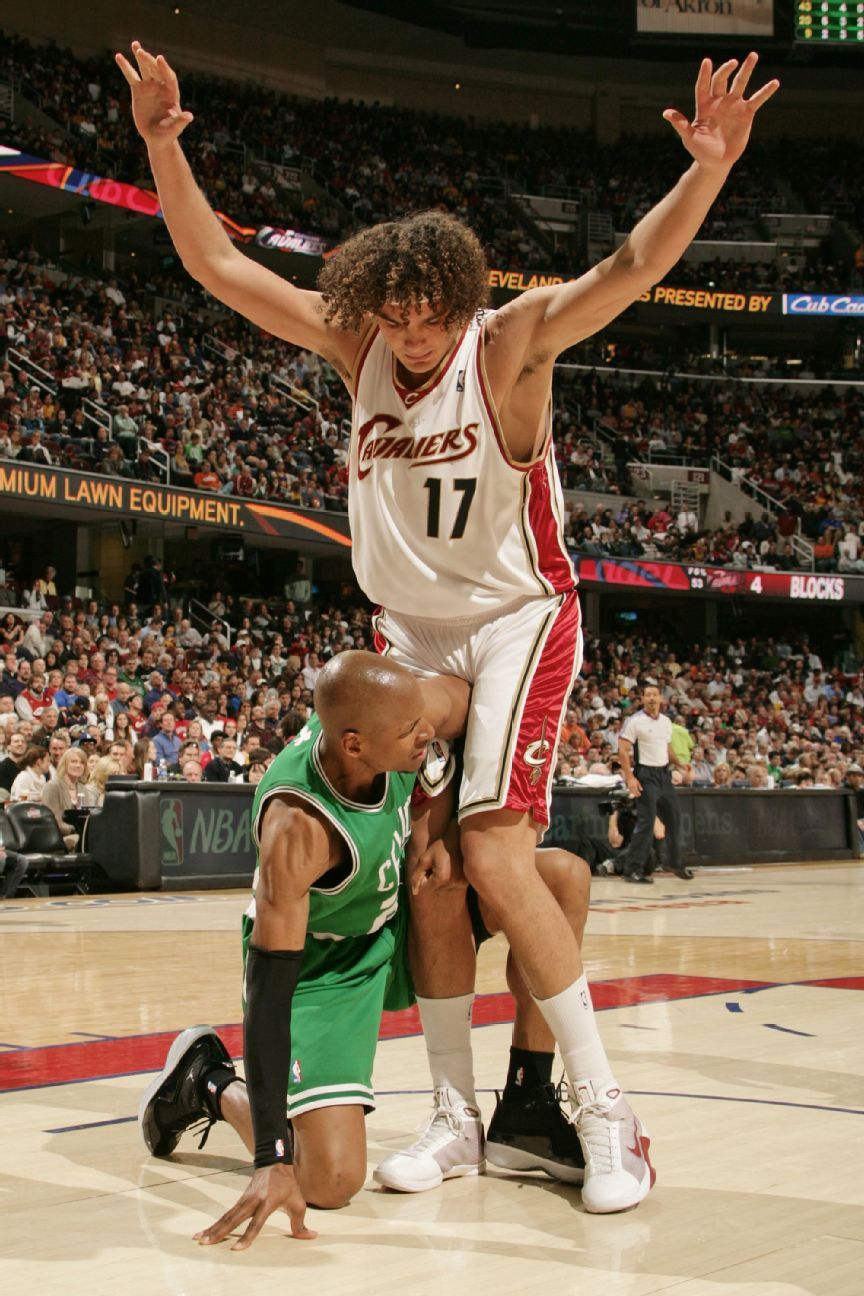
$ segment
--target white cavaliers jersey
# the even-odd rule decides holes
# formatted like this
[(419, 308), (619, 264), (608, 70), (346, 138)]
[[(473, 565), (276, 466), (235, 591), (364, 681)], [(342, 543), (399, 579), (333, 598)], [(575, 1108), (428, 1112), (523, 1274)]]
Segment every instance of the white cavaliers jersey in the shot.
[(523, 465), (509, 458), (485, 374), (482, 318), (471, 322), (422, 388), (410, 391), (397, 382), (394, 356), (377, 327), (371, 330), (359, 351), (350, 458), (349, 510), (355, 574), (368, 599), (398, 614), (436, 619), (479, 616), (527, 597), (547, 597), (573, 588), (577, 580), (563, 540), (563, 502), (551, 441), (551, 412), (541, 456)]

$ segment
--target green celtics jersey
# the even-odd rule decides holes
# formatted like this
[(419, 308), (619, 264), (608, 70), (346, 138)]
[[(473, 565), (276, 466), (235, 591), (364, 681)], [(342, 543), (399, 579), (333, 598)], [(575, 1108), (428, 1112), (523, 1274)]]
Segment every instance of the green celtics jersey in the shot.
[[(414, 773), (387, 773), (381, 800), (373, 805), (348, 801), (330, 785), (320, 761), (321, 724), (314, 714), (307, 725), (274, 760), (255, 792), (252, 814), (252, 831), (256, 847), (260, 846), (259, 831), (262, 813), (270, 797), (285, 791), (316, 808), (333, 826), (345, 842), (350, 863), (348, 871), (334, 871), (335, 876), (325, 875), (310, 890), (309, 934), (318, 937), (342, 938), (374, 933), (397, 913), (405, 841), (410, 834), (410, 800), (415, 780)], [(246, 914), (254, 920), (254, 891), (259, 875), (256, 867), (252, 902)]]

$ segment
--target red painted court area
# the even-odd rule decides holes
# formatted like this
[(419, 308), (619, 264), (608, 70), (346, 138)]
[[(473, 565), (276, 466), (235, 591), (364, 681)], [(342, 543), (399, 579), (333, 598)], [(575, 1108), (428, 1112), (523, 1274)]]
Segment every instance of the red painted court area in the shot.
[[(63, 1084), (160, 1069), (176, 1031), (37, 1047), (16, 1049), (0, 1054), (0, 1092)], [(671, 974), (657, 974), (593, 983), (592, 996), (597, 1010), (740, 991), (767, 988), (773, 983), (722, 978), (688, 977)], [(515, 1006), (509, 993), (479, 995), (474, 1005), (473, 1025), (482, 1026), (512, 1022)], [(416, 1007), (401, 1012), (384, 1014), (379, 1038), (385, 1039), (420, 1034), (420, 1023)], [(242, 1025), (236, 1023), (218, 1026), (220, 1035), (233, 1057), (242, 1057)]]

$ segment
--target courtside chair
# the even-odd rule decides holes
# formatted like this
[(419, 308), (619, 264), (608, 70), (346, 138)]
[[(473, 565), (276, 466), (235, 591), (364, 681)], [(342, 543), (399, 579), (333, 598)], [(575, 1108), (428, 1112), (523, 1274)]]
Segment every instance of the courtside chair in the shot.
[(13, 845), (6, 848), (6, 866), (3, 877), (3, 898), (12, 898), (20, 888), (36, 896), (47, 896), (52, 885), (72, 885), (75, 891), (84, 894), (88, 892), (93, 863), (92, 856), (82, 852), (67, 852), (56, 818), (48, 807), (38, 803), (20, 802), (7, 807), (6, 816), (13, 830)]

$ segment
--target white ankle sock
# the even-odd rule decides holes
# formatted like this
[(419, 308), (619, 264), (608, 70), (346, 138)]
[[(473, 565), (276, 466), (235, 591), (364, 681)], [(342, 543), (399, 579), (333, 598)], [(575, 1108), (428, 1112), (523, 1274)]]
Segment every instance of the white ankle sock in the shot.
[(588, 1078), (601, 1082), (604, 1087), (615, 1080), (598, 1032), (587, 980), (583, 973), (574, 983), (558, 994), (548, 999), (535, 1001), (557, 1041), (567, 1075), (572, 1084)]
[(433, 1088), (448, 1088), (454, 1091), (470, 1106), (476, 1106), (471, 1041), (471, 1015), (474, 997), (473, 993), (463, 996), (440, 999), (416, 997), (425, 1039)]

